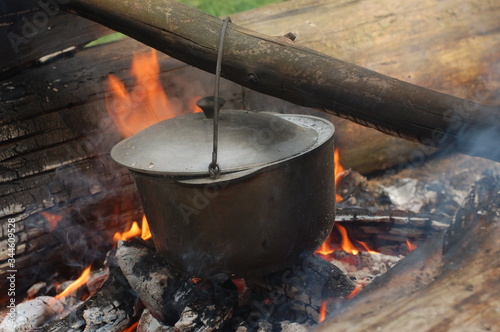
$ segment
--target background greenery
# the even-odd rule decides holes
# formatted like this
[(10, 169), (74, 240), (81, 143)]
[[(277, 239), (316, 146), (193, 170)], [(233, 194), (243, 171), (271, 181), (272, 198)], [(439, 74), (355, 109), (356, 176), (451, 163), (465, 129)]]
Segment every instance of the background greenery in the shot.
[(244, 11), (262, 6), (273, 3), (285, 1), (283, 0), (218, 0), (177, 0), (177, 1), (212, 15), (217, 16), (222, 16), (229, 15), (235, 13)]
[[(224, 16), (239, 12), (245, 11), (250, 9), (259, 7), (273, 3), (282, 2), (287, 0), (175, 0), (177, 1), (199, 10), (215, 16)], [(86, 47), (89, 47), (106, 43), (121, 39), (124, 35), (117, 32), (100, 38), (87, 44)]]

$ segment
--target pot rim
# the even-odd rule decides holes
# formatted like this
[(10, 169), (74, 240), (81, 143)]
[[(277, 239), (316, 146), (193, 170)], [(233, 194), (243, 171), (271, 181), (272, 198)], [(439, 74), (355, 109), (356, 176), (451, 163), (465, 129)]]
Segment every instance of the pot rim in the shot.
[(269, 112), (258, 112), (264, 114), (268, 114), (292, 122), (292, 123), (308, 130), (312, 130), (317, 134), (317, 138), (311, 145), (299, 152), (284, 158), (270, 162), (248, 168), (238, 169), (222, 172), (216, 180), (209, 176), (208, 172), (200, 174), (189, 172), (164, 172), (156, 170), (148, 170), (127, 165), (117, 160), (116, 153), (116, 148), (123, 144), (126, 140), (119, 142), (111, 151), (111, 158), (120, 165), (132, 171), (144, 174), (173, 178), (178, 182), (195, 185), (198, 184), (208, 184), (233, 180), (248, 176), (264, 168), (279, 164), (284, 163), (292, 159), (297, 158), (319, 147), (328, 141), (334, 135), (335, 129), (334, 125), (330, 121), (316, 116), (299, 114), (284, 114)]
[[(244, 178), (252, 175), (264, 169), (269, 169), (274, 166), (278, 166), (289, 161), (300, 157), (313, 151), (318, 149), (329, 142), (334, 135), (335, 129), (334, 125), (329, 121), (325, 119), (311, 115), (293, 114), (276, 114), (272, 114), (296, 123), (301, 121), (303, 125), (308, 125), (318, 133), (318, 139), (313, 145), (304, 151), (296, 155), (291, 156), (285, 159), (276, 161), (265, 165), (249, 169), (222, 174), (216, 179), (207, 176), (201, 177), (194, 177), (190, 176), (182, 177), (175, 177), (176, 182), (192, 185), (203, 185), (235, 180)], [(322, 124), (324, 128), (319, 128)], [(151, 173), (142, 172), (149, 175)]]

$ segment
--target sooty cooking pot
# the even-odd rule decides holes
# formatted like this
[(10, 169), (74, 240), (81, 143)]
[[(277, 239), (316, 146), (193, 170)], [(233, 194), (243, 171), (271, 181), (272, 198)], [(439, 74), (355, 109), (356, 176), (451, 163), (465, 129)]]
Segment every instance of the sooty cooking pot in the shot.
[(132, 171), (157, 249), (171, 265), (190, 274), (202, 277), (245, 277), (272, 272), (288, 266), (301, 254), (314, 251), (328, 237), (334, 223), (335, 199), (333, 160), (333, 125), (324, 119), (303, 115), (284, 115), (249, 111), (223, 110), (218, 115), (218, 177), (211, 176), (207, 166), (212, 158), (213, 120), (201, 113), (188, 114), (158, 123), (117, 144), (111, 151), (112, 159)]

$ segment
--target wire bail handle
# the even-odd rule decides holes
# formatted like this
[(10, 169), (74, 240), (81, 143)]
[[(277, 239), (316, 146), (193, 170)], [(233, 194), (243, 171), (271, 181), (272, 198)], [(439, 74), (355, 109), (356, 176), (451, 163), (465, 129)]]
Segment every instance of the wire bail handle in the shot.
[(223, 50), (224, 37), (227, 29), (228, 23), (232, 21), (229, 16), (224, 19), (219, 39), (216, 69), (215, 87), (214, 96), (213, 131), (213, 142), (212, 161), (207, 168), (212, 179), (217, 179), (221, 171), (219, 166), (217, 162), (218, 142), (218, 116), (221, 106), (219, 102), (219, 87), (221, 67), (222, 60)]

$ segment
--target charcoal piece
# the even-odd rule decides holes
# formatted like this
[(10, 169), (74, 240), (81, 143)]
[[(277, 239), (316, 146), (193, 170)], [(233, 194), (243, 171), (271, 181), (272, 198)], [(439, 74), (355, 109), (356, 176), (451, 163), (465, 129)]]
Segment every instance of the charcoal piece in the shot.
[(238, 303), (238, 295), (236, 287), (230, 280), (223, 281), (203, 279), (188, 275), (171, 268), (164, 260), (160, 254), (141, 240), (132, 240), (127, 242), (123, 241), (119, 243), (116, 255), (117, 261), (129, 282), (153, 317), (169, 326), (181, 326), (187, 331), (189, 325), (193, 330), (207, 328), (212, 329), (221, 327), (224, 322), (231, 317), (234, 309)]

